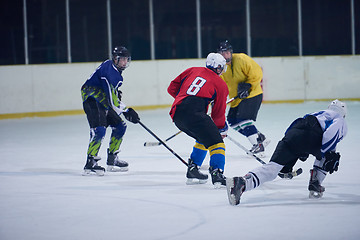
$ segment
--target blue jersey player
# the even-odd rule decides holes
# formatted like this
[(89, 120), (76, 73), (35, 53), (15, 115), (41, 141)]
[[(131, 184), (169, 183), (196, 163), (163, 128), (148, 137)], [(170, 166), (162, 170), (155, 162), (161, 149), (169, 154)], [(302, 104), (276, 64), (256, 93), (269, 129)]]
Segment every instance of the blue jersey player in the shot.
[(112, 59), (107, 60), (102, 63), (84, 84), (81, 89), (83, 104), (83, 108), (86, 114), (90, 129), (90, 140), (87, 152), (87, 160), (84, 169), (84, 175), (95, 173), (103, 176), (106, 169), (96, 163), (101, 159), (98, 154), (100, 148), (106, 132), (106, 128), (110, 126), (112, 130), (109, 147), (107, 151), (108, 155), (107, 161), (108, 171), (128, 171), (128, 162), (118, 159), (117, 155), (126, 130), (126, 124), (119, 115), (123, 114), (127, 120), (137, 124), (140, 120), (136, 112), (131, 108), (127, 108), (121, 101), (121, 97), (122, 93), (120, 87), (123, 82), (122, 72), (129, 66), (131, 59), (130, 53), (124, 46), (114, 47), (112, 54)]
[(336, 150), (336, 145), (347, 135), (347, 125), (345, 120), (345, 116), (347, 112), (346, 104), (338, 100), (333, 100), (326, 110), (321, 111), (305, 115), (303, 118), (299, 118), (294, 121), (287, 130), (284, 137), (278, 144), (270, 160), (270, 162), (250, 171), (243, 177), (227, 178), (227, 183), (228, 197), (231, 205), (236, 205), (240, 203), (240, 198), (243, 192), (251, 190), (263, 183), (275, 179), (278, 173), (281, 172), (285, 174), (290, 172), (298, 159), (304, 161), (308, 158), (309, 154), (315, 156), (313, 167), (310, 171), (310, 178), (308, 188), (310, 198), (321, 198), (325, 189), (321, 184), (329, 171), (330, 174), (338, 170), (340, 155)]

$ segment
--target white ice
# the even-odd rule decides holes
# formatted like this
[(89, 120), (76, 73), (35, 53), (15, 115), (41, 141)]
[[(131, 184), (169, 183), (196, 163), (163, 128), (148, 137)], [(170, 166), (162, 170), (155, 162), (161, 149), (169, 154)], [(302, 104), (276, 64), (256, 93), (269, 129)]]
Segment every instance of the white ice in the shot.
[[(142, 126), (129, 123), (119, 156), (131, 164), (127, 173), (107, 173), (102, 177), (81, 175), (85, 162), (89, 131), (85, 115), (7, 120), (0, 120), (0, 240), (79, 240), (144, 239), (148, 240), (163, 239), (175, 240), (190, 239), (360, 239), (360, 162), (359, 153), (360, 127), (360, 102), (348, 102), (348, 135), (338, 146), (341, 156), (339, 171), (327, 176), (323, 184), (326, 188), (323, 199), (309, 200), (307, 189), (309, 174), (313, 159), (297, 163), (296, 168), (303, 167), (304, 173), (291, 180), (276, 179), (244, 194), (238, 207), (229, 205), (225, 189), (214, 189), (210, 181), (203, 185), (185, 185), (186, 166), (163, 146), (143, 147), (144, 141), (157, 141)], [(301, 104), (263, 104), (258, 115), (257, 128), (272, 140), (266, 151), (268, 156), (263, 160), (268, 161), (277, 143), (290, 123), (296, 118), (327, 107), (328, 102), (309, 102)], [(232, 142), (225, 140), (226, 148), (225, 176), (243, 175), (260, 164)], [(167, 109), (139, 111), (142, 122), (161, 138), (165, 139), (178, 131), (170, 119)], [(166, 143), (186, 161), (191, 151), (194, 141), (183, 133)], [(101, 158), (100, 165), (106, 166), (106, 151), (110, 133), (109, 128), (100, 152)], [(233, 130), (229, 130), (229, 134), (245, 146), (250, 147), (248, 141)]]

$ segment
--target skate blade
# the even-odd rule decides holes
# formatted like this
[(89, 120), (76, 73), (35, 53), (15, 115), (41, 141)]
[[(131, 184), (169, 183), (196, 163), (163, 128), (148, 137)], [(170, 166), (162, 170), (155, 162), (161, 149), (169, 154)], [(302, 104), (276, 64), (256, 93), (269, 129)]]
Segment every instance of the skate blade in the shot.
[(317, 199), (322, 198), (323, 194), (323, 192), (318, 193), (320, 192), (310, 191), (309, 194), (309, 198), (312, 199)]
[(215, 189), (217, 189), (226, 188), (226, 185), (224, 185), (219, 182), (216, 182), (213, 184)]
[(112, 166), (108, 166), (107, 169), (108, 172), (124, 172), (128, 171), (128, 167), (124, 167)]
[(254, 155), (260, 158), (265, 158), (266, 157), (265, 152), (258, 152), (260, 153), (255, 153)]
[(187, 185), (192, 185), (201, 184), (205, 184), (207, 181), (207, 179), (202, 179), (192, 178), (188, 178), (186, 182)]
[(228, 178), (226, 179), (226, 183), (227, 193), (230, 206), (231, 205), (237, 205), (240, 203), (237, 203), (235, 199), (235, 195), (231, 193), (232, 188), (234, 188), (234, 182), (233, 178)]
[(96, 170), (84, 169), (84, 171), (82, 175), (85, 176), (90, 176), (94, 175), (99, 176), (104, 176), (105, 171), (103, 170)]
[(264, 147), (268, 146), (270, 144), (271, 140), (269, 139), (265, 139), (262, 143)]

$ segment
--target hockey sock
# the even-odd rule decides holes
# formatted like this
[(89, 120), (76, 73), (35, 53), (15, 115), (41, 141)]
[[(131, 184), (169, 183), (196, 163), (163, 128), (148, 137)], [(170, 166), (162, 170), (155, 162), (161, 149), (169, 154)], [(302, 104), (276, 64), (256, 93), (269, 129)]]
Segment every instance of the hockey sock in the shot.
[(110, 141), (109, 146), (109, 151), (110, 153), (114, 153), (119, 150), (121, 144), (123, 140), (123, 138), (122, 138), (125, 133), (127, 127), (125, 122), (122, 121), (118, 126), (114, 127), (112, 127), (112, 132)]
[(325, 163), (325, 158), (320, 159), (322, 160), (315, 159), (313, 166), (314, 167), (312, 168), (318, 172), (317, 176), (317, 180), (318, 179), (320, 184), (322, 183), (325, 178), (327, 174), (327, 172), (323, 169), (324, 161)]
[(246, 186), (245, 191), (248, 191), (253, 189), (266, 182), (274, 180), (279, 172), (283, 167), (283, 166), (274, 162), (270, 162), (266, 164), (265, 164), (250, 171), (243, 177), (246, 181)]
[(254, 124), (254, 121), (250, 120), (239, 121), (241, 122), (234, 124), (230, 124), (230, 125), (232, 128), (248, 138), (249, 140), (252, 144), (253, 145), (257, 143), (258, 133), (258, 131)]
[(221, 143), (216, 144), (209, 147), (210, 157), (210, 166), (214, 168), (212, 169), (220, 168), (218, 169), (224, 170), (225, 160), (225, 145), (222, 141)]
[(97, 156), (98, 153), (103, 140), (106, 132), (106, 128), (103, 126), (99, 126), (101, 127), (91, 128), (90, 131), (90, 140), (88, 148), (87, 154), (91, 156)]
[(200, 142), (196, 142), (193, 148), (193, 150), (190, 156), (190, 158), (197, 166), (201, 166), (206, 156), (207, 152), (207, 150), (204, 145), (199, 143)]

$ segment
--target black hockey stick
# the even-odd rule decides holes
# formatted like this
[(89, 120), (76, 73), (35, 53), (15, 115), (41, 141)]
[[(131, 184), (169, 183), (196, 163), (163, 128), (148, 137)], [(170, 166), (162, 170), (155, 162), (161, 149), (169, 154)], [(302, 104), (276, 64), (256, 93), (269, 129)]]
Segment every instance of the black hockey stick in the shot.
[(140, 121), (139, 120), (139, 124), (146, 130), (155, 138), (164, 146), (174, 155), (183, 163), (187, 166), (188, 166), (188, 163), (184, 160), (176, 153), (169, 147), (166, 145), (164, 141), (163, 141), (148, 128)]
[[(253, 157), (259, 162), (263, 164), (267, 164), (265, 162), (258, 157), (253, 153), (251, 152), (238, 142), (235, 139), (231, 138), (228, 134), (227, 138), (231, 141), (236, 145), (241, 148), (249, 155)], [(301, 174), (303, 170), (301, 169), (303, 168), (300, 168), (295, 171), (287, 173), (278, 173), (278, 176), (281, 178), (292, 179), (292, 178)]]
[[(161, 142), (145, 142), (144, 145), (145, 147), (154, 146), (158, 146), (162, 144)], [(166, 142), (170, 140), (181, 133), (183, 131), (179, 131), (176, 133), (164, 140), (164, 142)], [(236, 99), (238, 98), (238, 96), (233, 98), (232, 98), (228, 100), (227, 100), (226, 104), (230, 103)]]
[(233, 142), (236, 145), (245, 151), (246, 153), (247, 154), (253, 157), (259, 162), (262, 164), (266, 164), (265, 162), (258, 157), (253, 153), (251, 152), (237, 141), (229, 136), (228, 134), (226, 138)]
[[(148, 147), (149, 146), (157, 146), (163, 144), (160, 142), (146, 142), (145, 141), (144, 146)], [(166, 142), (170, 140), (181, 133), (183, 131), (179, 131), (176, 133), (164, 140), (164, 142)]]

